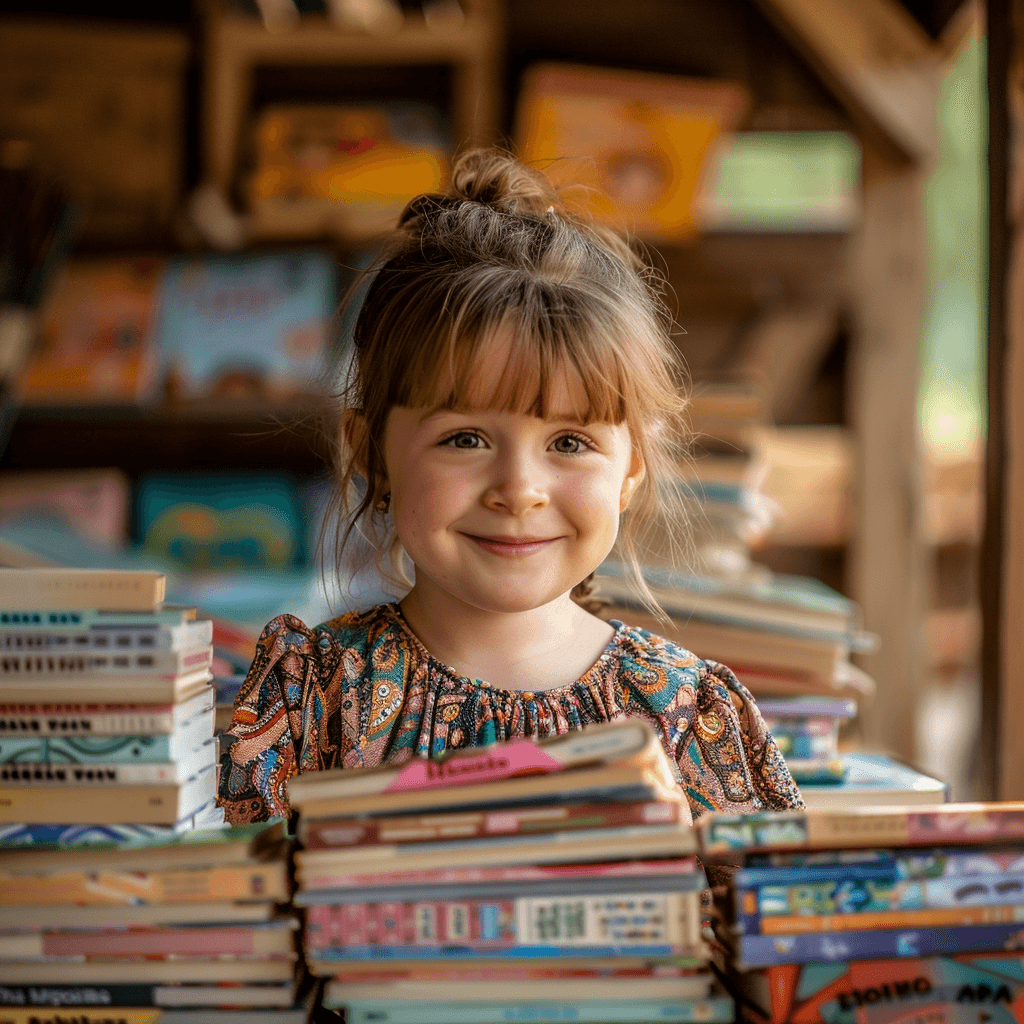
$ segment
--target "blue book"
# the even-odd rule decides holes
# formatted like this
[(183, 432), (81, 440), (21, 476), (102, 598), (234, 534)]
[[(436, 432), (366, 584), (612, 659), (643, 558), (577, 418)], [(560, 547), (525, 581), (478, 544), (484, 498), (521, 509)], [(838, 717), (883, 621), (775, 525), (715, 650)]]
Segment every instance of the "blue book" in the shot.
[(897, 957), (919, 957), (963, 953), (997, 951), (1018, 946), (1024, 939), (1024, 925), (1017, 923), (963, 927), (925, 928), (898, 930), (871, 930), (792, 935), (741, 935), (733, 943), (737, 970), (744, 971), (776, 965), (870, 960)]
[(695, 951), (689, 947), (678, 947), (664, 944), (641, 946), (624, 945), (584, 946), (522, 945), (496, 947), (490, 946), (446, 946), (369, 944), (357, 946), (331, 947), (308, 951), (308, 959), (325, 964), (370, 961), (377, 960), (398, 961), (492, 960), (497, 956), (511, 960), (549, 958), (565, 959), (570, 967), (572, 959), (623, 956), (649, 958), (692, 957)]

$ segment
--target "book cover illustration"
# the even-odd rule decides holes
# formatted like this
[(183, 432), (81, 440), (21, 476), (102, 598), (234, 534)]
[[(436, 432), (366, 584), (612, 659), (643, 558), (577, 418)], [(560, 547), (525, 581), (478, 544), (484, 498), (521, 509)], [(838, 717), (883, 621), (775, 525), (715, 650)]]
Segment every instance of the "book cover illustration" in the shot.
[(909, 1024), (919, 1021), (942, 1024), (1017, 1024), (1024, 1008), (1024, 960), (1018, 952), (898, 960), (774, 967), (739, 978), (741, 989), (751, 1005), (748, 1010), (753, 1020), (777, 1024)]
[(177, 258), (169, 263), (164, 279), (157, 330), (158, 346), (166, 369), (168, 389), (174, 397), (186, 400), (220, 397), (260, 398), (281, 401), (303, 394), (318, 394), (328, 346), (328, 327), (336, 301), (336, 275), (332, 261), (323, 252), (297, 251), (256, 255)]
[(134, 404), (154, 397), (157, 361), (156, 356), (155, 325), (162, 260), (143, 257), (73, 261), (65, 270), (45, 310), (38, 346), (21, 375), (17, 386), (23, 401), (36, 404)]
[(249, 181), (250, 206), (258, 224), (286, 233), (285, 216), (309, 228), (339, 226), (358, 234), (384, 229), (413, 196), (439, 190), (445, 173), (450, 142), (442, 111), (423, 102), (406, 101), (385, 103), (337, 105), (270, 105), (260, 113), (255, 132), (256, 164)]
[[(734, 83), (562, 64), (537, 64), (525, 72), (520, 93), (516, 134), (522, 160), (543, 167), (557, 184), (572, 180), (593, 216), (651, 239), (682, 240), (696, 231), (694, 200), (712, 142), (735, 125), (748, 105), (746, 91)], [(567, 154), (582, 155), (586, 159), (558, 160)]]
[(285, 569), (300, 563), (304, 553), (304, 527), (293, 481), (283, 474), (168, 474), (143, 477), (136, 493), (136, 527), (141, 545), (151, 553), (193, 571), (266, 568)]

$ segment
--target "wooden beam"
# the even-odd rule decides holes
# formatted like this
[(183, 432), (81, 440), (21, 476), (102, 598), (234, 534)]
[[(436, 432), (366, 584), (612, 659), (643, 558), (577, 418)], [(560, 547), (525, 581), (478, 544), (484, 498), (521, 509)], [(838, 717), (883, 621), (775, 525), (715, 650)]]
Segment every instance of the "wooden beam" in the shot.
[(937, 152), (934, 100), (941, 58), (940, 50), (901, 5), (892, 0), (757, 0), (760, 6), (850, 111), (855, 120), (893, 153), (910, 160), (931, 161)]
[(996, 795), (1001, 799), (1024, 799), (1024, 728), (1020, 722), (1024, 702), (1024, 414), (1024, 198), (1020, 189), (1024, 182), (1024, 147), (1020, 134), (1024, 127), (1024, 83), (1024, 0), (989, 2), (990, 181), (989, 398), (989, 430), (987, 454), (987, 511), (982, 570), (984, 691), (982, 744), (998, 743), (995, 769)]
[(927, 270), (924, 192), (927, 174), (912, 164), (894, 165), (869, 146), (864, 152), (864, 209), (862, 222), (851, 248), (852, 261), (854, 336), (851, 351), (848, 400), (851, 423), (859, 437), (860, 461), (853, 533), (848, 564), (850, 593), (862, 604), (866, 628), (881, 636), (879, 651), (862, 659), (862, 666), (878, 681), (877, 700), (863, 714), (866, 746), (884, 748), (905, 759), (916, 760), (915, 724), (926, 659), (923, 648), (928, 566), (924, 537), (923, 494), (917, 406), (921, 317)]

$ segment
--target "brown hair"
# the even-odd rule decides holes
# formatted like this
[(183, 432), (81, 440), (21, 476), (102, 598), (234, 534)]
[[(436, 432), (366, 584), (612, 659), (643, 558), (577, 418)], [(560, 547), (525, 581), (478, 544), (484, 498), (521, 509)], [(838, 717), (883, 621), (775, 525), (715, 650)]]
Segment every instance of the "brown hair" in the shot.
[[(682, 491), (669, 485), (683, 450), (686, 397), (683, 368), (670, 334), (672, 324), (663, 301), (663, 279), (619, 234), (567, 209), (546, 177), (498, 150), (474, 150), (456, 160), (447, 191), (420, 196), (409, 203), (376, 264), (367, 271), (369, 284), (353, 329), (353, 357), (342, 392), (347, 408), (357, 413), (339, 435), (333, 508), (337, 511), (336, 561), (340, 572), (355, 528), (379, 554), (392, 553), (392, 576), (399, 575), (400, 544), (375, 506), (382, 496), (384, 430), (393, 406), (469, 409), (471, 372), (483, 346), (498, 334), (514, 338), (505, 372), (488, 407), (545, 416), (548, 406), (548, 383), (562, 367), (579, 374), (587, 397), (586, 419), (626, 424), (647, 470), (622, 524), (617, 550), (645, 606), (661, 613), (639, 571), (645, 535), (661, 515), (673, 530), (685, 519)], [(589, 579), (573, 589), (577, 600), (589, 595)]]

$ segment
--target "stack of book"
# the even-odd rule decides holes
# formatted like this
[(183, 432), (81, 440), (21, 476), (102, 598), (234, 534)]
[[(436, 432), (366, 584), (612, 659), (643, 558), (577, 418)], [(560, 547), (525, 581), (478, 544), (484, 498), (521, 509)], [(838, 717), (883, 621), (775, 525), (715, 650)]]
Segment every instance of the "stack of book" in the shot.
[(801, 784), (830, 783), (844, 778), (847, 768), (839, 754), (839, 740), (840, 724), (857, 716), (857, 703), (853, 699), (822, 696), (770, 696), (759, 699), (758, 705), (767, 726), (779, 747), (795, 780)]
[[(136, 826), (35, 829), (24, 826), (0, 829), (0, 1001), (2, 1020), (26, 1024), (47, 1019), (41, 1008), (63, 1015), (73, 1008), (75, 1024), (101, 1024), (113, 1017), (131, 1024), (257, 1024), (258, 1019), (236, 1010), (259, 1008), (266, 1016), (265, 1024), (303, 1024), (305, 1011), (291, 1009), (296, 997), (295, 921), (275, 905), (288, 901), (288, 847), (280, 823), (182, 832)], [(156, 1007), (175, 1010), (163, 1017)]]
[[(740, 382), (719, 383), (705, 382), (696, 388), (689, 407), (692, 433), (692, 460), (681, 466), (674, 486), (682, 487), (686, 500), (694, 506), (688, 527), (696, 555), (706, 573), (732, 579), (750, 579), (764, 572), (751, 562), (750, 552), (765, 539), (775, 517), (774, 505), (761, 491), (770, 467), (758, 438), (766, 417), (763, 399), (754, 386)], [(646, 560), (653, 565), (675, 565), (674, 553), (664, 538), (654, 538)]]
[(414, 759), (396, 768), (338, 770), (297, 776), (289, 782), (289, 802), (299, 813), (295, 903), (306, 909), (305, 956), (310, 971), (327, 978), (323, 1006), (345, 1011), (347, 1024), (478, 1024), (514, 1020), (556, 1022), (732, 1021), (733, 1001), (716, 990), (701, 929), (701, 893), (705, 886), (689, 811), (656, 735), (644, 721), (633, 720), (590, 728), (540, 742), (525, 739), (452, 754), (439, 762)]
[(246, 838), (188, 831), (215, 821), (216, 766), (211, 622), (196, 620), (195, 610), (164, 605), (164, 575), (145, 571), (61, 569), (0, 569), (0, 976), (3, 992), (52, 985), (137, 985), (127, 1005), (149, 1005), (151, 985), (167, 982), (218, 984), (273, 978), (291, 983), (294, 957), (289, 924), (268, 924), (272, 901), (287, 898), (285, 863), (254, 865)]
[(716, 891), (715, 931), (725, 971), (750, 1020), (770, 1024), (889, 1024), (926, 1021), (941, 1024), (1011, 1024), (1024, 1018), (1024, 804), (949, 804), (936, 808), (893, 807), (849, 810), (708, 815), (699, 825), (704, 861), (737, 864), (728, 886)]
[(0, 823), (34, 825), (140, 824), (185, 828), (213, 802), (216, 790), (216, 750), (214, 740), (211, 622), (195, 620), (195, 609), (164, 606), (165, 579), (161, 573), (127, 570), (53, 569), (0, 569)]

